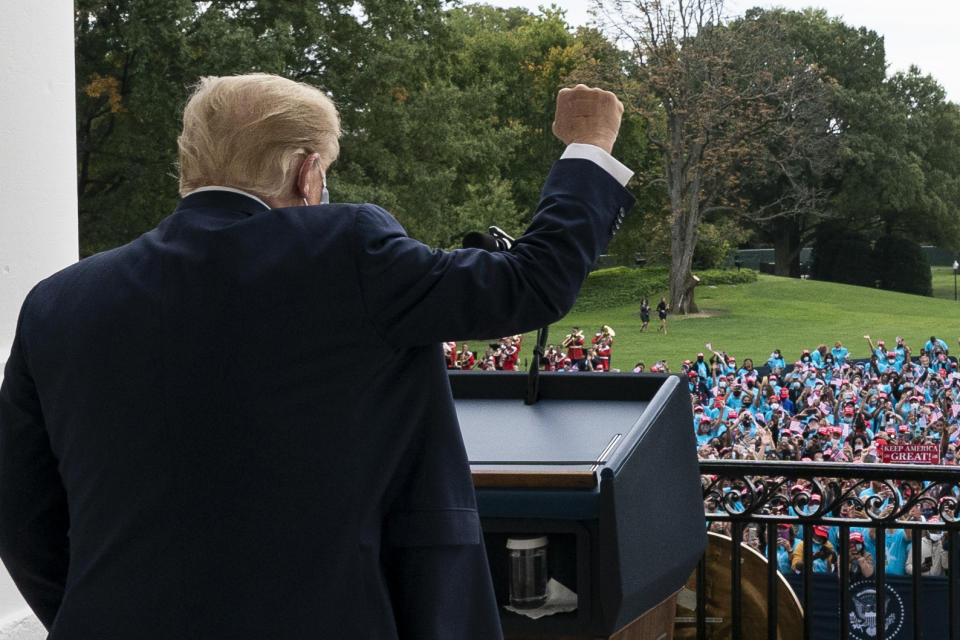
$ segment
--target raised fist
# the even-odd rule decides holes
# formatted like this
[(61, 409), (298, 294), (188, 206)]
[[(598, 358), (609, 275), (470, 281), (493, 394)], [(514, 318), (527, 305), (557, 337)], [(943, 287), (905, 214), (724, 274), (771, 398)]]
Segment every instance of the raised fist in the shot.
[(573, 88), (564, 88), (558, 93), (555, 118), (552, 129), (554, 134), (565, 144), (582, 143), (595, 145), (610, 153), (618, 135), (624, 106), (613, 93), (601, 89), (588, 87), (581, 84)]

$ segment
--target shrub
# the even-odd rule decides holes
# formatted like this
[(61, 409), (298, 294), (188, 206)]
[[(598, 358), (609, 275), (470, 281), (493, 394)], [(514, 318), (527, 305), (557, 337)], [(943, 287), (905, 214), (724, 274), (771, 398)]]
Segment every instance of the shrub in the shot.
[(875, 287), (877, 278), (873, 263), (873, 254), (869, 239), (861, 232), (848, 229), (833, 221), (827, 221), (819, 225), (814, 242), (811, 274), (814, 279), (861, 286)]
[(886, 235), (877, 240), (874, 249), (874, 260), (881, 289), (928, 296), (932, 296), (932, 284), (931, 271), (927, 260), (920, 245), (914, 241), (905, 237), (893, 235)]

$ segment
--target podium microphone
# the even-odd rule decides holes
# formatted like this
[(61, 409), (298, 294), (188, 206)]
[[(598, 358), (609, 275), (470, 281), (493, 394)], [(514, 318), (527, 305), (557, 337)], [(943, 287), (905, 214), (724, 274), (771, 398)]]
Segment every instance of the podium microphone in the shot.
[(465, 235), (462, 241), (462, 248), (479, 248), (490, 252), (505, 251), (509, 251), (516, 240), (497, 226), (490, 226), (487, 233), (481, 232), (471, 232)]

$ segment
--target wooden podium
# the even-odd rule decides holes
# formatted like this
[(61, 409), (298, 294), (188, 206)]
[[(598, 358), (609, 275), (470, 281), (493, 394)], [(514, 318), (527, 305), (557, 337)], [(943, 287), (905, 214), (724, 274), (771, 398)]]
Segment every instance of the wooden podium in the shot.
[[(632, 640), (672, 638), (675, 596), (694, 568), (707, 543), (689, 394), (677, 376), (604, 373), (545, 373), (540, 376), (540, 400), (534, 405), (524, 405), (528, 377), (524, 373), (451, 372), (450, 379), (474, 480), (489, 560), (505, 636), (512, 639), (600, 639)], [(577, 610), (534, 619), (501, 608), (509, 602), (506, 539), (518, 535), (547, 535), (549, 575), (577, 594)]]

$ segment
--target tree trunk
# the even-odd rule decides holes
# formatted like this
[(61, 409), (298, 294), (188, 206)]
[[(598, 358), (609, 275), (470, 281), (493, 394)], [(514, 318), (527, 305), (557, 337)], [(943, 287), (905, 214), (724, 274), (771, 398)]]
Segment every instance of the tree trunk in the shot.
[(694, 300), (694, 288), (696, 284), (691, 272), (694, 250), (697, 242), (700, 217), (699, 196), (700, 191), (699, 170), (693, 168), (693, 178), (686, 187), (678, 177), (683, 169), (676, 167), (668, 167), (670, 177), (671, 224), (670, 308), (672, 312), (681, 315), (699, 312)]
[(800, 231), (798, 222), (790, 216), (774, 222), (773, 240), (775, 252), (774, 274), (778, 276), (791, 277), (800, 277)]

